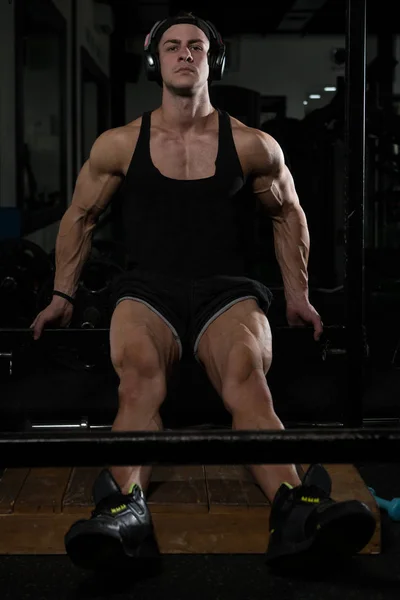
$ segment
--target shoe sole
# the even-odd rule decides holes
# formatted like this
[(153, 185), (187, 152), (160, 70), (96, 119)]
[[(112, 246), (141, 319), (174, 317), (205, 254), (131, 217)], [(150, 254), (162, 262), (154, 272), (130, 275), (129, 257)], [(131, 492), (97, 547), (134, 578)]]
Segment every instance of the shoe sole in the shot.
[(356, 501), (350, 501), (333, 505), (325, 511), (321, 519), (321, 526), (317, 533), (313, 546), (313, 550), (318, 553), (322, 552), (341, 557), (352, 556), (360, 552), (368, 543), (374, 534), (376, 527), (376, 523), (375, 519), (366, 506), (365, 510), (360, 509), (360, 503)]
[(149, 536), (142, 541), (139, 546), (133, 549), (126, 548), (120, 536), (117, 531), (97, 530), (96, 529), (88, 530), (87, 525), (80, 530), (79, 526), (67, 533), (65, 537), (65, 545), (66, 551), (73, 564), (79, 567), (90, 570), (96, 571), (108, 569), (122, 569), (128, 566), (132, 567), (132, 560), (143, 559), (156, 558), (160, 555), (156, 540), (153, 536)]
[(341, 562), (359, 553), (370, 541), (376, 529), (376, 520), (366, 506), (364, 510), (359, 501), (349, 501), (332, 505), (320, 515), (320, 526), (313, 538), (296, 545), (293, 544), (275, 548), (271, 547), (271, 552), (267, 553), (266, 561), (271, 567), (297, 569), (311, 566), (320, 568), (335, 561)]

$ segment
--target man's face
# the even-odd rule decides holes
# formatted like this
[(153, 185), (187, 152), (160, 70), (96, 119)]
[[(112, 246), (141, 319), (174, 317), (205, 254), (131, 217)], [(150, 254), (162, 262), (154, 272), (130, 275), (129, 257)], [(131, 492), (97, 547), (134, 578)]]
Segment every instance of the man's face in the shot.
[(164, 32), (159, 43), (159, 55), (162, 79), (167, 87), (178, 95), (190, 95), (196, 89), (203, 86), (207, 82), (209, 74), (208, 56), (209, 40), (202, 30), (192, 24), (178, 24), (172, 26)]

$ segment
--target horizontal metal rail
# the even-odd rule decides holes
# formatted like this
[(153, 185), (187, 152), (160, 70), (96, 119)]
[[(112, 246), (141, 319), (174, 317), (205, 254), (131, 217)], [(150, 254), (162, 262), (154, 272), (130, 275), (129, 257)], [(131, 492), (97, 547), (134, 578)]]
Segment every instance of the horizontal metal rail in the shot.
[(212, 430), (202, 431), (184, 430), (153, 432), (68, 432), (55, 434), (48, 432), (3, 433), (0, 437), (0, 467), (42, 467), (123, 465), (254, 464), (335, 463), (350, 464), (356, 462), (398, 462), (400, 455), (400, 428), (364, 428), (347, 429), (338, 427), (329, 429), (257, 430)]

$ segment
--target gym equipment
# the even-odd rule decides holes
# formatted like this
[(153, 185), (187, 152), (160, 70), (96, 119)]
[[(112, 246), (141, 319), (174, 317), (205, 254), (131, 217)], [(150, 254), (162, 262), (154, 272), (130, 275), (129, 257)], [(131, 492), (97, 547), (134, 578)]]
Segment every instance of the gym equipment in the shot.
[[(98, 258), (89, 258), (83, 267), (75, 299), (74, 310), (70, 327), (63, 331), (104, 329), (109, 327), (111, 315), (110, 298), (110, 286), (114, 277), (123, 271), (123, 266), (105, 257)], [(48, 345), (48, 359), (71, 369), (82, 370), (91, 370), (104, 367), (104, 363), (107, 359), (108, 340), (104, 336), (99, 344), (94, 344), (92, 338), (87, 337), (79, 339), (59, 336), (52, 345)], [(51, 276), (43, 285), (38, 295), (36, 315), (51, 302), (54, 285), (54, 276)]]
[(47, 253), (38, 245), (28, 240), (21, 238), (13, 238), (0, 241), (0, 325), (6, 327), (28, 327), (36, 315), (36, 305), (39, 292), (44, 283), (55, 271), (51, 260)]
[[(96, 259), (89, 259), (83, 267), (75, 298), (74, 312), (71, 324), (71, 328), (90, 328), (90, 329), (108, 326), (110, 318), (109, 295), (111, 282), (115, 276), (122, 272), (122, 268), (117, 263), (105, 258), (100, 258)], [(39, 295), (37, 309), (39, 311), (46, 307), (51, 302), (54, 280), (52, 277), (43, 287)]]
[[(71, 328), (103, 328), (109, 325), (110, 317), (109, 294), (110, 286), (115, 276), (128, 268), (128, 258), (123, 245), (110, 240), (99, 240), (92, 240), (90, 255), (83, 267), (76, 292), (74, 311)], [(39, 291), (36, 308), (37, 313), (44, 309), (51, 302), (54, 285), (54, 273), (44, 283)], [(55, 248), (50, 253), (55, 269)]]
[(395, 521), (400, 521), (400, 498), (396, 497), (389, 501), (376, 496), (376, 493), (374, 489), (368, 486), (368, 489), (374, 497), (379, 507), (386, 510), (390, 518)]
[(295, 456), (299, 463), (312, 464), (316, 456), (321, 463), (350, 464), (361, 462), (397, 462), (400, 450), (400, 430), (396, 428), (346, 428), (338, 427), (319, 430), (308, 429), (284, 430), (216, 430), (204, 431), (182, 430), (178, 431), (98, 432), (67, 432), (58, 434), (42, 432), (36, 434), (24, 432), (2, 433), (0, 437), (0, 467), (46, 467), (77, 466), (131, 465), (134, 456), (135, 464), (142, 465), (208, 465), (267, 464), (271, 463), (290, 464)]
[(361, 426), (363, 417), (363, 393), (365, 377), (365, 326), (364, 231), (366, 184), (366, 141), (365, 134), (366, 112), (366, 22), (367, 4), (366, 0), (346, 0), (346, 80), (345, 127), (346, 160), (345, 165), (345, 231), (346, 265), (345, 275), (346, 317), (348, 364), (347, 391), (347, 402), (343, 402), (346, 411), (345, 424), (350, 427)]

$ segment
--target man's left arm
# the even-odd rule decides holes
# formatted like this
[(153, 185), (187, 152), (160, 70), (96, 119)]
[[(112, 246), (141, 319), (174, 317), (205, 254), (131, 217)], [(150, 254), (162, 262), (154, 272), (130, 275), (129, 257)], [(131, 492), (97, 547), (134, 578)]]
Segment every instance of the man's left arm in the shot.
[(310, 237), (305, 213), (300, 204), (291, 173), (285, 163), (283, 153), (277, 142), (267, 134), (260, 132), (257, 136), (256, 151), (253, 155), (254, 164), (253, 173), (253, 189), (262, 204), (266, 209), (273, 223), (275, 253), (281, 271), (287, 308), (287, 316), (289, 324), (296, 326), (308, 323), (314, 325), (315, 339), (319, 339), (322, 332), (322, 323), (319, 315), (309, 302), (308, 271), (308, 264), (310, 248)]

